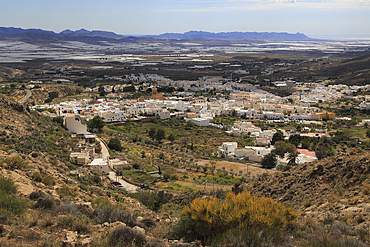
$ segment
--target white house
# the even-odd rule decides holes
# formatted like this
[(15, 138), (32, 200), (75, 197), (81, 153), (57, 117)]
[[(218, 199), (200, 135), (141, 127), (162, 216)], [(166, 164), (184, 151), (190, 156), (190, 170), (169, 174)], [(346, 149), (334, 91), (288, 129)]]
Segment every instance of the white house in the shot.
[(222, 146), (218, 147), (218, 154), (226, 154), (224, 155), (229, 156), (234, 155), (236, 148), (237, 150), (238, 143), (236, 142), (224, 142), (223, 141)]
[(68, 130), (70, 132), (74, 134), (88, 134), (86, 125), (82, 124), (81, 121), (80, 117), (77, 115), (76, 116), (72, 114), (67, 114), (65, 118), (65, 126)]
[(185, 111), (187, 108), (188, 103), (182, 102), (184, 101), (181, 101), (177, 103), (176, 108), (177, 111)]
[(276, 133), (276, 130), (274, 129), (272, 130), (265, 130), (260, 133), (260, 136), (261, 138), (272, 139), (274, 134)]
[(78, 165), (84, 165), (88, 163), (89, 157), (89, 153), (87, 152), (74, 152), (70, 154), (70, 158), (69, 159), (71, 163)]
[(96, 172), (104, 175), (109, 173), (109, 170), (107, 162), (102, 158), (97, 158), (99, 159), (94, 159), (89, 165), (90, 168)]
[(163, 120), (171, 118), (170, 113), (168, 110), (164, 109), (163, 111), (159, 113), (159, 116), (161, 120)]
[(256, 161), (256, 162), (260, 162), (264, 156), (270, 153), (276, 149), (272, 146), (268, 147), (260, 147), (250, 146), (246, 146), (245, 149), (253, 149), (255, 151), (254, 156), (249, 156), (249, 160)]

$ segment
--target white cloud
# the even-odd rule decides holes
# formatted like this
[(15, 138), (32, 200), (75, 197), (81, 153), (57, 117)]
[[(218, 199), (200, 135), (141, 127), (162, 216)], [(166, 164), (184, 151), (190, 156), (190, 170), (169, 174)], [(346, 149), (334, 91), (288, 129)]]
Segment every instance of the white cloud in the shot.
[(259, 10), (280, 9), (288, 7), (294, 8), (307, 9), (320, 9), (324, 10), (343, 9), (370, 9), (370, 0), (324, 0), (320, 1), (304, 0), (227, 0), (231, 3), (235, 3), (235, 5), (231, 7), (232, 9), (249, 10)]

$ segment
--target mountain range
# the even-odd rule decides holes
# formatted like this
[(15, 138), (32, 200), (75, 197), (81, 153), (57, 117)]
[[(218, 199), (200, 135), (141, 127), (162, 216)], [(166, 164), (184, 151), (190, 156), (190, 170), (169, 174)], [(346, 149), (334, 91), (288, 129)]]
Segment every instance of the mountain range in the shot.
[(260, 41), (307, 41), (314, 40), (301, 33), (296, 33), (294, 34), (283, 32), (278, 33), (274, 32), (224, 32), (216, 33), (201, 31), (191, 31), (183, 33), (166, 33), (158, 35), (148, 35), (137, 37), (139, 36), (123, 35), (117, 34), (113, 32), (94, 30), (91, 31), (84, 29), (73, 31), (67, 29), (59, 33), (38, 29), (26, 29), (10, 27), (0, 27), (0, 40), (9, 40), (30, 41), (31, 39), (35, 39), (39, 41), (45, 40), (55, 41), (60, 40), (58, 41), (78, 40), (83, 37), (87, 40), (87, 37), (94, 37), (93, 41), (112, 39), (118, 40), (132, 38), (166, 39), (187, 40), (197, 39), (222, 40), (230, 40), (228, 41), (237, 40)]

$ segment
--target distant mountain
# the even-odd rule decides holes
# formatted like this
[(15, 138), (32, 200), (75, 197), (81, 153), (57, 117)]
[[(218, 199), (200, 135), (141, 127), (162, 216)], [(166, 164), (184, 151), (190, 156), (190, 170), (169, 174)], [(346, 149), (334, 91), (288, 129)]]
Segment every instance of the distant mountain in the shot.
[(51, 34), (56, 34), (55, 32), (51, 31), (47, 31), (40, 29), (26, 29), (10, 27), (0, 27), (0, 35), (15, 35), (27, 33), (34, 33)]
[(200, 31), (190, 31), (183, 33), (167, 33), (155, 36), (149, 36), (159, 39), (200, 39), (198, 38), (207, 39), (232, 40), (236, 40), (265, 41), (308, 41), (313, 39), (306, 36), (305, 34), (301, 33), (292, 34), (284, 32), (283, 33), (269, 32), (224, 32), (216, 33)]
[(115, 38), (119, 39), (125, 37), (127, 37), (126, 36), (115, 34), (117, 33), (112, 32), (95, 30), (89, 31), (85, 29), (82, 29), (74, 31), (68, 29), (58, 33), (62, 35), (73, 36), (95, 36), (107, 38)]
[(26, 29), (10, 27), (0, 27), (0, 40), (17, 41), (21, 41), (29, 43), (47, 43), (67, 41), (79, 41), (87, 43), (99, 43), (100, 41), (121, 42), (134, 42), (139, 40), (156, 39), (190, 40), (195, 39), (233, 41), (239, 40), (256, 41), (310, 41), (314, 40), (301, 33), (289, 34), (291, 33), (259, 32), (225, 32), (215, 33), (200, 31), (191, 31), (183, 33), (167, 33), (159, 35), (141, 36), (140, 37), (119, 35), (113, 32), (96, 30), (90, 31), (83, 29), (72, 31), (68, 29), (58, 33), (51, 31), (47, 31), (39, 29)]

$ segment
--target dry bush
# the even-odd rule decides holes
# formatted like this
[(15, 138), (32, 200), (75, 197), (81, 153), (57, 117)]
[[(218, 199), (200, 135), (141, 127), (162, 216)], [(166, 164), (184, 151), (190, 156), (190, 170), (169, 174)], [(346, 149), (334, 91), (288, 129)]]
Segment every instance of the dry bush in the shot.
[(56, 213), (61, 214), (65, 214), (65, 215), (69, 214), (78, 215), (84, 215), (88, 217), (89, 218), (94, 218), (93, 211), (89, 206), (80, 204), (75, 204), (68, 202), (66, 202), (61, 204), (56, 208)]
[(77, 195), (77, 190), (76, 188), (72, 188), (63, 184), (61, 187), (56, 190), (56, 193), (60, 196), (62, 200), (73, 200)]
[(154, 227), (156, 224), (156, 223), (153, 218), (145, 218), (140, 221), (140, 225), (143, 225), (146, 229)]
[(356, 229), (340, 221), (336, 221), (330, 217), (326, 217), (329, 218), (323, 222), (318, 222), (312, 219), (306, 219), (300, 224), (301, 230), (296, 232), (301, 233), (297, 237), (299, 245), (308, 246), (326, 247), (327, 246), (349, 246), (347, 247), (354, 246), (358, 247), (369, 246), (358, 239), (359, 232)]
[(79, 234), (84, 233), (90, 233), (91, 227), (90, 221), (89, 220), (86, 216), (82, 215), (68, 215), (65, 217), (58, 218), (58, 225), (59, 227), (74, 231), (77, 231)]
[(370, 185), (366, 183), (363, 184), (362, 194), (365, 195), (370, 195)]
[(160, 224), (150, 230), (150, 232), (154, 238), (158, 239), (162, 239), (166, 238), (167, 235), (169, 230), (169, 225), (165, 224)]
[(40, 213), (37, 211), (31, 211), (29, 212), (23, 216), (22, 215), (22, 220), (24, 224), (30, 227), (33, 227), (37, 225), (40, 218)]
[(131, 247), (138, 246), (144, 246), (146, 242), (146, 240), (145, 235), (144, 235), (132, 230), (130, 227), (118, 227), (113, 230), (109, 236), (109, 246), (128, 246), (126, 247), (133, 246)]
[(137, 216), (127, 211), (120, 209), (116, 209), (111, 206), (107, 206), (109, 207), (97, 208), (94, 211), (95, 218), (98, 223), (101, 224), (105, 222), (109, 222), (110, 223), (118, 221), (123, 222), (127, 225), (131, 227), (138, 225), (136, 221), (137, 217)]

